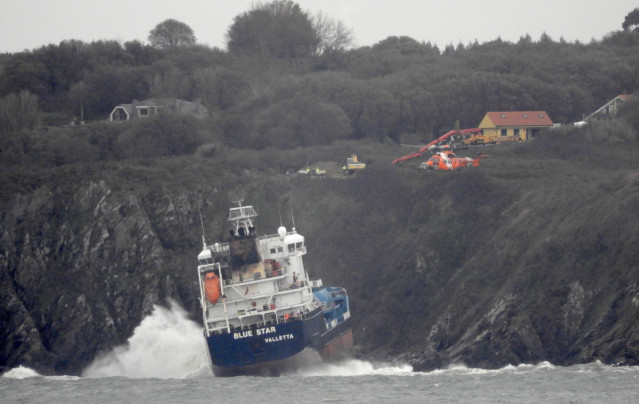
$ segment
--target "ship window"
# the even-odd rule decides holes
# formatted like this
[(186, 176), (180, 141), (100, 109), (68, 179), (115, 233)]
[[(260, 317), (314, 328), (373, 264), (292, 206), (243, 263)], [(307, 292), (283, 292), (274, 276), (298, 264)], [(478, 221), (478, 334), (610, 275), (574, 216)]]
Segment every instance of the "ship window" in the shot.
[(297, 244), (296, 242), (296, 248), (299, 250), (301, 250), (303, 246), (303, 243), (302, 242), (298, 242)]
[(277, 252), (276, 248), (270, 248), (270, 252), (271, 254), (275, 254)]
[(292, 244), (288, 244), (288, 252), (294, 252), (295, 250), (295, 244), (291, 243)]

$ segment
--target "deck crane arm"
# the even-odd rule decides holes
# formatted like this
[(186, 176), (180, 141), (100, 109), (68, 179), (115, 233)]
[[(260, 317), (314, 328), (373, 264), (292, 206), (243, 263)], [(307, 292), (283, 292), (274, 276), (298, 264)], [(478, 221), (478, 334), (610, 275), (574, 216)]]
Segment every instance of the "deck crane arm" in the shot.
[(415, 157), (419, 157), (429, 150), (430, 147), (442, 142), (446, 140), (455, 135), (466, 135), (472, 133), (479, 132), (482, 130), (479, 128), (471, 128), (473, 129), (452, 130), (436, 139), (432, 141), (426, 145), (422, 147), (416, 152), (410, 154), (396, 159), (392, 161), (392, 164), (395, 164), (399, 162), (402, 162)]

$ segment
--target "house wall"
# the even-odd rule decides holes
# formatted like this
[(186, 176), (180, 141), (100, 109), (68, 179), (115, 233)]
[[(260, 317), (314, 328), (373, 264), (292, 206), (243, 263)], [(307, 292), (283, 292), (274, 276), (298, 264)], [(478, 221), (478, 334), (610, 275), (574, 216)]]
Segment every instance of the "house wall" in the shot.
[[(538, 128), (540, 130), (544, 127), (536, 126), (528, 126), (524, 125), (512, 126), (499, 126), (495, 125), (488, 115), (485, 115), (478, 127), (482, 129), (483, 133), (484, 142), (489, 143), (502, 140), (512, 140), (516, 137), (523, 141), (527, 141)], [(502, 130), (506, 130), (505, 134), (502, 134)], [(515, 135), (516, 130), (518, 130), (518, 134)]]

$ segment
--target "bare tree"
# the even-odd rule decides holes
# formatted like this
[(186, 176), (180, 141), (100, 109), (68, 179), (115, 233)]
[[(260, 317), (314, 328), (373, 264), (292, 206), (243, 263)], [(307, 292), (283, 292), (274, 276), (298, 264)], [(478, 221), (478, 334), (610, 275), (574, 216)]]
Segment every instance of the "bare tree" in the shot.
[(340, 21), (332, 18), (319, 11), (313, 18), (314, 27), (317, 38), (316, 55), (322, 55), (328, 53), (343, 51), (353, 46), (354, 40), (354, 33), (349, 29)]

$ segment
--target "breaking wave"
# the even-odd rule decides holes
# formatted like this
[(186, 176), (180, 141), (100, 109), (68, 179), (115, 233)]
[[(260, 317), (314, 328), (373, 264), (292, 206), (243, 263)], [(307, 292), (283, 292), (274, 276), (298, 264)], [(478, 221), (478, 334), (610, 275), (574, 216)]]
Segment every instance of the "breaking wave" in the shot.
[(398, 366), (386, 364), (374, 364), (370, 362), (353, 359), (330, 363), (323, 363), (298, 370), (297, 374), (304, 376), (354, 376), (377, 375), (386, 375), (395, 376), (408, 375), (412, 374), (412, 366), (408, 365), (400, 365)]
[(114, 349), (105, 355), (101, 355), (83, 371), (83, 377), (114, 377), (179, 379), (211, 375), (207, 350), (200, 326), (189, 319), (187, 314), (176, 302), (171, 302), (170, 310), (156, 305), (153, 312), (140, 323), (127, 343)]

